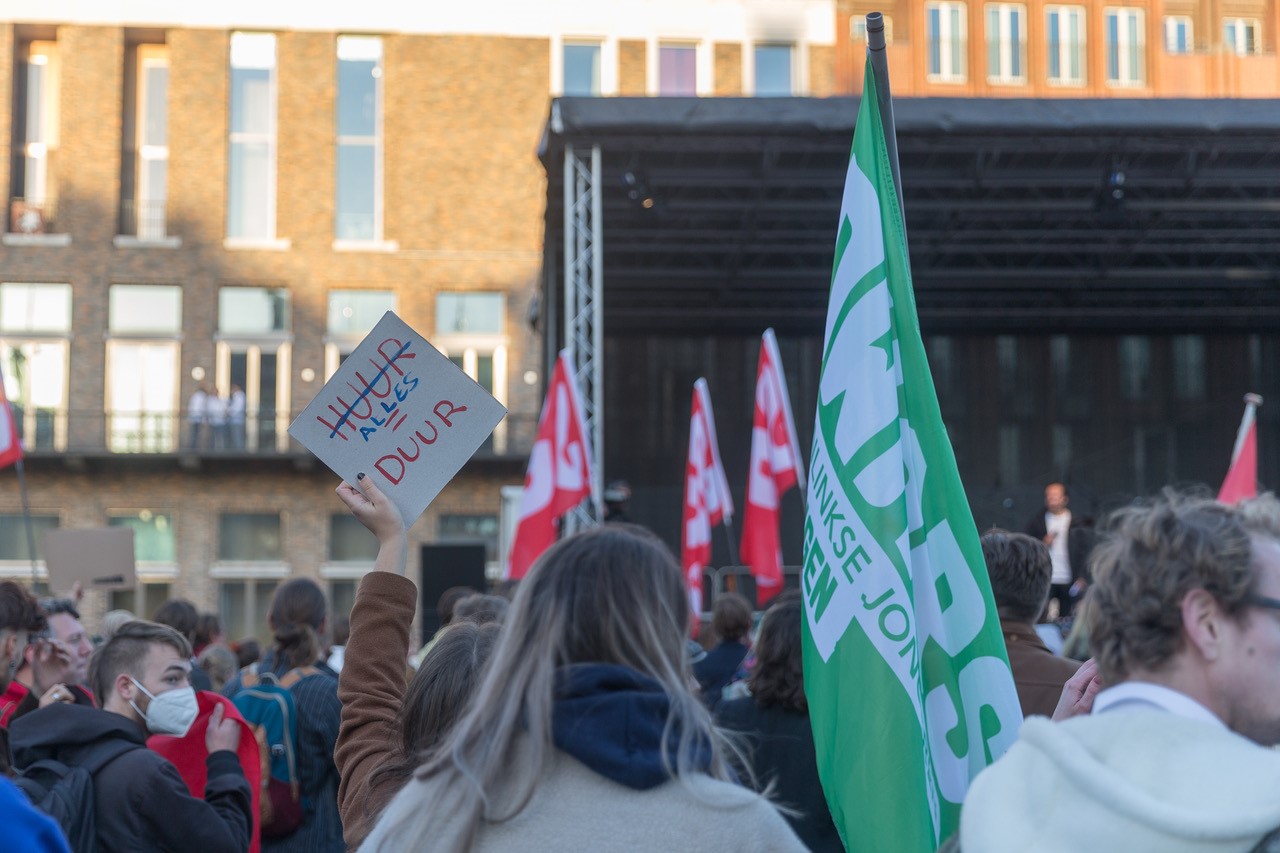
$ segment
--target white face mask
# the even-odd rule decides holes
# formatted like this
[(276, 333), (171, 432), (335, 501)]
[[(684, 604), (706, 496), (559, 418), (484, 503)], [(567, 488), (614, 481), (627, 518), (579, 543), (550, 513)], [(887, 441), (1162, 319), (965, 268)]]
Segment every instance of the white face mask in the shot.
[(145, 713), (130, 699), (130, 705), (144, 718), (147, 729), (152, 734), (171, 735), (177, 737), (185, 736), (194, 722), (199, 712), (197, 697), (193, 687), (177, 688), (155, 696), (135, 679), (131, 677), (131, 681), (151, 699)]

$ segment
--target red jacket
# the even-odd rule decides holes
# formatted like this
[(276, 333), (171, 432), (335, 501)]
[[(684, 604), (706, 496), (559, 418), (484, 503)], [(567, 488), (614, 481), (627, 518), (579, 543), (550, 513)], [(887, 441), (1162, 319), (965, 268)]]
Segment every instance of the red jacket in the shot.
[(251, 837), (250, 853), (260, 853), (260, 837), (259, 833), (261, 766), (257, 741), (253, 731), (243, 719), (231, 701), (221, 695), (207, 691), (197, 691), (199, 713), (189, 732), (182, 738), (155, 734), (147, 740), (147, 746), (174, 764), (194, 797), (204, 798), (207, 768), (206, 759), (208, 754), (205, 738), (210, 718), (216, 705), (222, 704), (225, 717), (239, 721), (241, 733), (237, 756), (249, 783), (252, 794), (253, 827)]
[(7, 689), (0, 697), (0, 726), (7, 727), (13, 714), (22, 700), (30, 691), (16, 679), (12, 679)]

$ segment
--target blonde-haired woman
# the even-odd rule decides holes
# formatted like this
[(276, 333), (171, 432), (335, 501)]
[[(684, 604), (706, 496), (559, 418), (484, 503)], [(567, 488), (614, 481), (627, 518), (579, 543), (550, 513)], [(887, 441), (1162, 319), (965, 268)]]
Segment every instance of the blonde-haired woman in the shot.
[[(732, 749), (690, 687), (685, 645), (689, 609), (682, 573), (668, 549), (651, 533), (634, 525), (610, 524), (564, 539), (546, 552), (522, 581), (481, 685), (464, 715), (388, 807), (360, 849), (364, 851), (439, 850), (603, 851), (664, 850), (803, 851), (803, 847), (777, 810), (758, 794), (736, 784), (725, 757)], [(366, 478), (360, 479), (368, 506), (352, 507), (357, 516), (378, 513), (385, 496)]]

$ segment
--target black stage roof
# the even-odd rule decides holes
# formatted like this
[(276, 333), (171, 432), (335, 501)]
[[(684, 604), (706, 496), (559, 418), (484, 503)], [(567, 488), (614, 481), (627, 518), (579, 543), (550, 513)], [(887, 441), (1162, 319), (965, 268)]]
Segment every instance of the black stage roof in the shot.
[[(1280, 100), (898, 99), (895, 107), (908, 234), (921, 323), (927, 331), (1085, 332), (1273, 329), (1280, 318)], [(854, 98), (564, 98), (554, 101), (539, 152), (547, 171), (546, 283), (558, 289), (563, 267), (563, 152), (566, 145), (601, 147), (605, 321), (606, 334), (700, 333), (755, 334), (766, 324), (784, 332), (821, 334), (838, 212), (858, 101)]]

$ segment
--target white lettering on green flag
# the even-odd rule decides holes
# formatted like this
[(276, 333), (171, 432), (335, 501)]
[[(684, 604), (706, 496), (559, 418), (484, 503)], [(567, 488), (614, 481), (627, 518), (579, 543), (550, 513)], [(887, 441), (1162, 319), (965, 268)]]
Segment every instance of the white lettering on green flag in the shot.
[(806, 608), (805, 679), (822, 783), (836, 823), (849, 850), (931, 851), (957, 828), (959, 808), (971, 778), (1014, 743), (1022, 719), (976, 531), (941, 417), (917, 321), (903, 224), (886, 149), (872, 71), (868, 63), (840, 215), (810, 469), (802, 583)]

